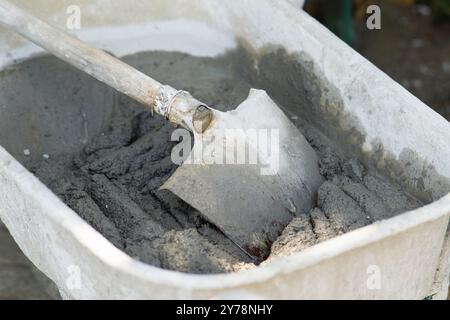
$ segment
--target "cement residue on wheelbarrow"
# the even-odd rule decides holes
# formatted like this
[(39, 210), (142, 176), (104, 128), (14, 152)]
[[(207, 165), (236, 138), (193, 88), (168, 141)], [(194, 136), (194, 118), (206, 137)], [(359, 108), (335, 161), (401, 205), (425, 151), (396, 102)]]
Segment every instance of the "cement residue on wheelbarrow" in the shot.
[[(172, 270), (194, 273), (210, 273), (231, 272), (253, 267), (252, 261), (214, 227), (205, 221), (197, 211), (167, 191), (158, 189), (176, 168), (170, 157), (172, 145), (167, 145), (174, 127), (158, 116), (153, 117), (150, 113), (126, 97), (100, 85), (95, 81), (53, 58), (41, 57), (22, 63), (3, 73), (2, 77), (12, 79), (5, 85), (15, 91), (18, 84), (40, 79), (37, 86), (22, 87), (22, 95), (32, 94), (28, 90), (37, 90), (35, 104), (46, 110), (45, 121), (62, 124), (52, 126), (53, 132), (44, 133), (45, 129), (31, 127), (29, 135), (37, 139), (47, 139), (53, 143), (18, 146), (25, 152), (19, 157), (25, 165), (69, 206), (116, 246), (133, 257), (149, 264)], [(318, 191), (316, 208), (293, 219), (272, 247), (270, 259), (298, 251), (335, 236), (423, 205), (394, 183), (390, 182), (373, 169), (365, 167), (355, 156), (347, 156), (342, 147), (332, 143), (316, 128), (300, 117), (292, 117), (292, 121), (297, 125), (319, 155), (321, 174), (327, 179)], [(215, 58), (199, 58), (180, 53), (154, 52), (141, 53), (123, 58), (126, 62), (170, 85), (188, 90), (195, 96), (220, 110), (232, 109), (245, 99), (251, 87), (258, 87), (259, 79), (268, 76), (269, 69), (238, 68), (246, 55), (240, 50)], [(43, 105), (48, 95), (64, 97), (52, 106)], [(58, 107), (62, 109), (73, 108), (72, 119), (65, 119)], [(77, 132), (74, 128), (81, 120), (83, 132), (73, 134), (73, 142), (66, 132)], [(285, 54), (280, 52), (266, 58), (266, 65), (270, 67), (270, 58), (275, 61)], [(102, 87), (96, 94), (85, 95), (87, 90)], [(283, 108), (282, 91), (275, 98)], [(43, 150), (41, 145), (47, 145), (48, 150)]]

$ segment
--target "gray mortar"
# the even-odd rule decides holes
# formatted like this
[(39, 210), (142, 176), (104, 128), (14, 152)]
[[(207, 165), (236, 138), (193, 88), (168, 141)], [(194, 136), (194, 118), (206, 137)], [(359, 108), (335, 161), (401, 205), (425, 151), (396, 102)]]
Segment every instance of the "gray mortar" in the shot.
[[(167, 191), (157, 190), (176, 168), (170, 159), (170, 152), (175, 143), (169, 141), (173, 126), (158, 116), (154, 117), (140, 105), (51, 57), (40, 57), (18, 64), (0, 75), (0, 100), (4, 106), (0, 120), (0, 143), (18, 159), (77, 213), (121, 250), (144, 262), (167, 269), (193, 273), (215, 273), (236, 271), (255, 266), (250, 259), (191, 207)], [(292, 78), (287, 86), (268, 86), (268, 91), (279, 103), (315, 149), (320, 159), (320, 170), (326, 181), (318, 190), (317, 208), (294, 218), (274, 244), (268, 261), (280, 255), (288, 255), (340, 234), (422, 205), (398, 186), (386, 180), (372, 168), (364, 166), (356, 157), (342, 155), (350, 154), (347, 149), (326, 137), (332, 127), (327, 125), (327, 117), (317, 118), (311, 122), (304, 115), (308, 112), (297, 106), (309, 103), (317, 103), (316, 92), (324, 89), (306, 72), (300, 79)], [(179, 53), (148, 52), (125, 57), (125, 61), (162, 82), (191, 92), (195, 97), (220, 110), (232, 109), (245, 99), (251, 87), (266, 88), (265, 83), (277, 77), (270, 72), (272, 63), (283, 63), (281, 73), (288, 78), (303, 70), (283, 53), (270, 53), (262, 57), (257, 71), (249, 67), (248, 54), (241, 49), (217, 58), (198, 58)], [(28, 148), (31, 154), (27, 156), (22, 152)], [(315, 117), (320, 117), (324, 110), (319, 110)], [(43, 159), (43, 153), (50, 155), (49, 159)]]

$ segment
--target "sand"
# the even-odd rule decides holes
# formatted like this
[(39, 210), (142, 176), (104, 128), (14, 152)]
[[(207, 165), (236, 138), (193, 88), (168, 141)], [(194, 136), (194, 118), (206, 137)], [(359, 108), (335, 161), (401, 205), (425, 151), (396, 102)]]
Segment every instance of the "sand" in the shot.
[[(123, 95), (115, 93), (113, 102), (106, 106), (108, 99), (101, 100), (102, 108), (110, 108), (110, 116), (100, 132), (84, 142), (81, 150), (54, 152), (47, 157), (23, 157), (23, 163), (70, 207), (116, 246), (134, 258), (157, 267), (191, 273), (213, 273), (232, 272), (254, 267), (253, 261), (230, 241), (216, 228), (203, 219), (200, 213), (170, 193), (159, 188), (177, 167), (170, 160), (171, 148), (176, 144), (170, 141), (171, 133), (175, 128), (159, 116), (152, 116), (150, 112)], [(338, 235), (417, 207), (422, 204), (393, 183), (385, 179), (373, 169), (367, 168), (355, 157), (343, 158), (338, 146), (334, 145), (318, 130), (296, 116), (293, 120), (316, 151), (320, 159), (320, 171), (326, 180), (318, 191), (316, 207), (294, 218), (273, 245), (268, 261), (280, 256), (286, 256)], [(216, 58), (200, 58), (178, 53), (147, 52), (125, 57), (125, 61), (157, 79), (178, 88), (188, 90), (197, 98), (220, 110), (234, 109), (247, 95), (251, 85), (244, 73), (237, 72), (231, 65), (236, 56), (232, 53)], [(38, 58), (27, 63), (42, 63)], [(98, 106), (92, 104), (91, 109), (95, 110)], [(284, 101), (278, 101), (282, 108)]]

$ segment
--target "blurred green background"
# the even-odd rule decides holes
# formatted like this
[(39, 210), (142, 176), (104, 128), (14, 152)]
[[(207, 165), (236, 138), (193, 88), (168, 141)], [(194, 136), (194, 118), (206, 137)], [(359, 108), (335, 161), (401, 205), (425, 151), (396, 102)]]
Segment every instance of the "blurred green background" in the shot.
[[(304, 9), (356, 50), (445, 118), (450, 121), (450, 0), (320, 0), (307, 0)], [(379, 5), (381, 12), (381, 30), (369, 30), (366, 25), (366, 21), (369, 16), (366, 12), (368, 5)]]

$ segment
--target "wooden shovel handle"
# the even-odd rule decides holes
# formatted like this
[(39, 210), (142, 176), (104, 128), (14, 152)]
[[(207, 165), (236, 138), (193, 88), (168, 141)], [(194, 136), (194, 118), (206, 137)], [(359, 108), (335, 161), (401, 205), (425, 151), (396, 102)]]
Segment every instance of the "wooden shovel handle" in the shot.
[(99, 49), (93, 48), (81, 41), (55, 28), (5, 0), (0, 0), (0, 23), (50, 52), (54, 55), (97, 79), (145, 105), (149, 106), (160, 114), (162, 112), (153, 106), (161, 93), (162, 88), (167, 87), (167, 91), (172, 91), (170, 87), (164, 86), (157, 81)]

